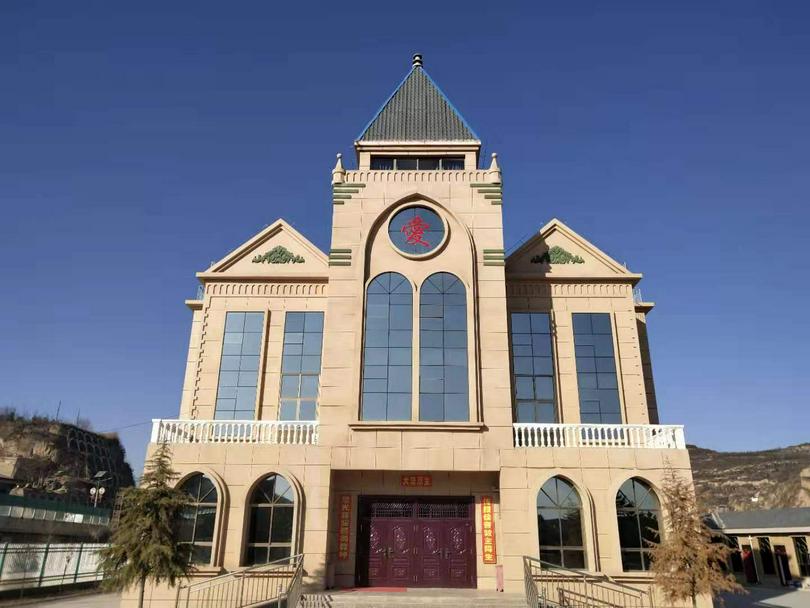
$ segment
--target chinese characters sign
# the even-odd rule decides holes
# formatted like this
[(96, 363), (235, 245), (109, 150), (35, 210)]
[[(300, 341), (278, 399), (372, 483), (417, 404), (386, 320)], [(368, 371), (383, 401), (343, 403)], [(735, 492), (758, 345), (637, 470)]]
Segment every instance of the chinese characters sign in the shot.
[(418, 475), (401, 475), (401, 487), (406, 488), (425, 488), (432, 487), (432, 475), (416, 474)]
[(482, 525), (482, 534), (483, 562), (486, 564), (496, 564), (497, 558), (495, 536), (494, 511), (492, 496), (482, 496), (481, 501)]
[(402, 252), (411, 255), (423, 255), (432, 252), (443, 242), (445, 234), (444, 224), (436, 212), (426, 207), (415, 206), (406, 208), (396, 213), (391, 220), (388, 227), (389, 237), (394, 246)]
[(351, 495), (341, 495), (339, 505), (338, 545), (338, 559), (343, 560), (349, 559), (350, 547), (350, 533), (351, 523), (352, 501)]

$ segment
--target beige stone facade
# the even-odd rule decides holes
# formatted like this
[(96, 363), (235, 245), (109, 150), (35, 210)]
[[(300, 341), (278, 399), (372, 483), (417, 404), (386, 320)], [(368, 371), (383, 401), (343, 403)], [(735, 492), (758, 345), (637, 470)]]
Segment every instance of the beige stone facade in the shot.
[[(650, 581), (649, 572), (623, 569), (617, 517), (616, 494), (626, 481), (636, 477), (656, 490), (668, 463), (692, 479), (681, 427), (659, 426), (647, 342), (647, 316), (653, 305), (635, 300), (634, 287), (641, 279), (558, 220), (552, 220), (514, 253), (504, 253), (503, 212), (510, 204), (497, 159), (479, 159), (480, 141), (370, 141), (361, 138), (356, 144), (358, 170), (345, 169), (340, 158), (332, 174), (331, 249), (326, 255), (281, 219), (197, 276), (203, 285), (201, 297), (187, 302), (192, 318), (187, 368), (177, 421), (156, 421), (152, 441), (170, 441), (174, 466), (184, 479), (201, 472), (217, 487), (217, 508), (209, 562), (198, 565), (198, 579), (247, 566), (251, 527), (249, 499), (258, 483), (270, 474), (282, 475), (295, 490), (291, 553), (303, 553), (307, 584), (314, 588), (359, 586), (368, 557), (359, 552), (362, 497), (463, 497), (470, 500), (474, 525), (474, 587), (495, 590), (501, 568), (506, 591), (523, 591), (522, 556), (539, 557), (538, 491), (554, 475), (567, 480), (579, 494), (584, 567), (642, 587)], [(364, 360), (368, 285), (381, 274), (393, 272), (405, 277), (412, 294), (410, 419), (363, 420)], [(423, 421), (420, 416), (421, 308), (425, 280), (436, 273), (451, 273), (463, 284), (466, 314), (466, 413), (460, 419)], [(519, 422), (515, 409), (514, 355), (510, 337), (510, 314), (522, 312), (549, 313), (553, 364), (554, 422)], [(324, 313), (316, 421), (280, 421), (281, 383), (287, 313), (308, 311)], [(573, 319), (579, 313), (606, 313), (613, 342), (619, 420), (611, 423), (584, 423)], [(217, 416), (227, 312), (260, 312), (262, 321), (254, 415), (228, 421)], [(416, 206), (434, 211), (444, 227), (441, 244), (424, 257), (400, 251), (388, 231), (396, 213)], [(453, 158), (456, 169), (397, 170), (373, 168), (376, 157)], [(494, 549), (485, 563), (482, 502), (493, 501)], [(173, 605), (173, 591), (155, 587), (146, 593), (155, 605)], [(299, 261), (256, 261), (279, 245)], [(351, 503), (348, 531), (340, 518), (340, 505)], [(547, 256), (552, 249), (569, 254), (568, 263)], [(409, 477), (422, 480), (421, 487), (410, 487)]]

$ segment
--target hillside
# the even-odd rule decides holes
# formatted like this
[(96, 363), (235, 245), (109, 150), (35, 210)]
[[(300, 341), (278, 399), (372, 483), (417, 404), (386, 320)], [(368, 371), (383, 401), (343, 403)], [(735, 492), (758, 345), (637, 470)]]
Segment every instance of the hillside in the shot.
[(126, 462), (124, 450), (117, 436), (113, 434), (100, 434), (69, 424), (45, 418), (20, 416), (12, 410), (0, 412), (0, 477), (13, 494), (85, 503), (89, 500), (88, 491), (93, 484), (91, 478), (101, 471), (106, 472), (103, 484), (106, 491), (101, 504), (111, 505), (119, 488), (133, 485), (132, 470)]
[(688, 446), (692, 464), (696, 489), (699, 499), (707, 509), (745, 510), (796, 507), (810, 507), (810, 471), (805, 472), (804, 490), (802, 487), (802, 469), (810, 469), (810, 443), (783, 448), (752, 452), (720, 452), (695, 446)]

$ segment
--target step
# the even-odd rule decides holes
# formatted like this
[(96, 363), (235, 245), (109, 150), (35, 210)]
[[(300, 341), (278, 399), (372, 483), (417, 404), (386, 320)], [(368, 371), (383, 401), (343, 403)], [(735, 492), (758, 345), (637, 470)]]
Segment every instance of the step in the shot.
[(306, 594), (300, 603), (301, 608), (383, 608), (389, 606), (397, 606), (397, 608), (412, 608), (428, 606), (439, 606), (443, 608), (513, 608), (525, 608), (526, 602), (523, 594), (501, 593), (495, 591), (450, 589), (406, 589), (402, 591), (387, 591), (383, 592), (360, 590), (333, 591)]

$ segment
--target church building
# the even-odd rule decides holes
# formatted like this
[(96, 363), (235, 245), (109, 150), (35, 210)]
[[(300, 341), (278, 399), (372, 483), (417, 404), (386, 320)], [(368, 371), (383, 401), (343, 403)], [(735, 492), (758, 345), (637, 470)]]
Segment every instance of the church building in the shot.
[[(171, 448), (173, 465), (192, 502), (180, 532), (196, 568), (192, 583), (300, 554), (305, 588), (416, 587), (524, 591), (524, 555), (547, 567), (586, 572), (645, 590), (651, 583), (648, 543), (666, 524), (659, 491), (668, 466), (692, 481), (682, 425), (660, 425), (647, 338), (647, 319), (654, 305), (637, 297), (641, 276), (553, 216), (513, 252), (504, 249), (503, 214), (511, 204), (497, 155), (482, 158), (480, 138), (430, 76), (416, 54), (409, 72), (355, 140), (355, 170), (339, 156), (331, 174), (331, 244), (325, 253), (281, 218), (199, 274), (200, 296), (185, 303), (191, 311), (191, 334), (180, 410), (154, 422), (149, 453), (164, 441)], [(152, 605), (175, 606), (175, 590), (156, 586), (146, 590)]]

